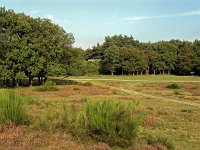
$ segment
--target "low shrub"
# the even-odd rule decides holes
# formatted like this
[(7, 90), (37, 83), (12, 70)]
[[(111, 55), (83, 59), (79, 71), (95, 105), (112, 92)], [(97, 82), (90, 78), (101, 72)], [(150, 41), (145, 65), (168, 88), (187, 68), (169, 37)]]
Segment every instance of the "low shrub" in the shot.
[(135, 110), (136, 104), (130, 103), (126, 103), (111, 101), (99, 101), (93, 102), (91, 101), (87, 101), (85, 107), (84, 111), (79, 115), (76, 124), (76, 134), (81, 137), (87, 137), (89, 136), (94, 139), (98, 142), (103, 142), (108, 144), (112, 146), (116, 146), (127, 147), (131, 146), (136, 141), (138, 129), (139, 125), (141, 124), (143, 119), (142, 115), (135, 112)]
[(170, 85), (169, 85), (165, 88), (172, 89), (180, 89), (181, 87), (177, 84), (172, 84)]
[(90, 82), (86, 82), (81, 85), (85, 86), (90, 86), (94, 85)]
[(32, 88), (34, 89), (32, 90), (44, 92), (47, 91), (58, 91), (59, 89), (57, 87), (55, 82), (51, 81), (46, 81), (48, 82), (44, 83), (44, 85)]
[(150, 145), (155, 145), (160, 144), (165, 146), (170, 150), (174, 150), (175, 148), (175, 147), (172, 141), (165, 137), (159, 137), (161, 136), (157, 137), (149, 136), (147, 138), (147, 143)]
[(180, 112), (192, 113), (192, 110), (186, 109), (182, 109)]
[(1, 103), (0, 114), (1, 112), (0, 117), (1, 123), (5, 123), (10, 121), (16, 124), (17, 125), (22, 125), (20, 124), (26, 125), (24, 124), (29, 124), (29, 121), (27, 111), (25, 107), (26, 101), (26, 97), (23, 96), (17, 93), (6, 90), (0, 90), (0, 99)]

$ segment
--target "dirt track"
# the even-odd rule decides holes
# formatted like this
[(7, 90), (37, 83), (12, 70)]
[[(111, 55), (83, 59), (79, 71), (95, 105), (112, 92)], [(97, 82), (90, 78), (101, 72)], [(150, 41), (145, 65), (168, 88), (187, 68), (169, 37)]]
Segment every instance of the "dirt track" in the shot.
[[(174, 99), (164, 98), (165, 97), (155, 96), (151, 95), (138, 92), (133, 90), (129, 90), (122, 88), (120, 88), (112, 86), (109, 86), (105, 85), (108, 87), (112, 89), (119, 90), (132, 95), (139, 95), (145, 97), (157, 99), (165, 101), (177, 103), (193, 106), (200, 107), (200, 104), (195, 103), (191, 102), (182, 101)], [(134, 82), (135, 81), (135, 82), (140, 81), (146, 81), (148, 80), (123, 80), (119, 79), (121, 80), (115, 79), (74, 79), (72, 80), (83, 81), (93, 81), (91, 80), (100, 81), (117, 81), (126, 82), (130, 81)], [(184, 82), (182, 81), (168, 81), (169, 82)], [(185, 81), (188, 82), (200, 82), (200, 81)], [(164, 82), (168, 82), (166, 81), (164, 81)]]

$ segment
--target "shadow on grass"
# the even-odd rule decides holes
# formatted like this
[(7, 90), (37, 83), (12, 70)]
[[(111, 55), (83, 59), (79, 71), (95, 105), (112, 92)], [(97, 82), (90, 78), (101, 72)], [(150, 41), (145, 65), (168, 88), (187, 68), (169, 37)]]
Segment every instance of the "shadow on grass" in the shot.
[[(49, 78), (49, 80), (55, 82), (57, 86), (58, 85), (77, 85), (81, 83), (72, 80), (64, 79), (53, 78)], [(12, 88), (10, 89), (15, 88), (18, 86), (13, 86), (11, 81), (9, 84), (10, 85), (3, 85), (3, 81), (1, 79), (0, 82), (0, 88)], [(23, 79), (21, 82), (20, 86), (18, 87), (29, 87), (28, 82), (29, 84), (28, 79)], [(41, 83), (39, 83), (37, 79), (34, 79), (32, 85), (35, 86), (39, 86), (43, 84)]]

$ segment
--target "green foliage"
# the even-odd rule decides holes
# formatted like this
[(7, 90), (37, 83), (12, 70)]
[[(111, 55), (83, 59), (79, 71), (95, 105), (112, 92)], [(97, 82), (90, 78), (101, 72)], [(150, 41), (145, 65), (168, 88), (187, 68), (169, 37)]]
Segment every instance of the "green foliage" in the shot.
[(94, 60), (95, 61), (86, 61), (85, 64), (85, 69), (86, 75), (95, 75), (99, 74), (100, 66), (99, 62)]
[(133, 145), (136, 140), (137, 136), (138, 128), (142, 120), (141, 113), (140, 115), (134, 111), (136, 105), (130, 102), (131, 103), (126, 103), (111, 101), (96, 101), (98, 102), (87, 101), (86, 104), (84, 111), (79, 115), (77, 122), (76, 128), (79, 136), (85, 137), (89, 136), (99, 142), (104, 142), (112, 146), (115, 145), (123, 147), (127, 147)]
[(150, 145), (160, 144), (165, 146), (170, 150), (174, 150), (175, 148), (175, 147), (172, 141), (165, 137), (159, 137), (161, 136), (157, 137), (149, 136), (147, 138), (147, 143)]
[(177, 84), (171, 84), (169, 85), (165, 88), (172, 89), (180, 89), (181, 87)]
[(0, 112), (0, 122), (5, 123), (8, 121), (14, 122), (17, 125), (26, 124), (30, 123), (29, 122), (27, 111), (25, 107), (26, 97), (23, 96), (17, 93), (8, 91), (6, 90), (0, 90), (0, 105), (1, 103)]

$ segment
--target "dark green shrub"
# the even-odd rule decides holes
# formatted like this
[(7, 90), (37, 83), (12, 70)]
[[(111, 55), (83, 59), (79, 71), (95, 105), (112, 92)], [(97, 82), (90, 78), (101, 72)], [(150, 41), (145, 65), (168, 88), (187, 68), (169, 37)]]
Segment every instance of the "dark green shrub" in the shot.
[(90, 82), (86, 82), (81, 85), (85, 86), (90, 86), (94, 85)]
[(183, 109), (179, 112), (183, 112), (192, 113), (192, 110), (184, 109)]
[(150, 145), (160, 144), (166, 146), (168, 149), (173, 150), (175, 149), (175, 147), (171, 140), (167, 139), (169, 138), (163, 137), (159, 137), (161, 136), (157, 137), (149, 136), (147, 138), (147, 143)]
[(1, 90), (0, 93), (0, 99), (2, 106), (1, 104), (0, 113), (1, 113), (0, 116), (1, 123), (6, 123), (8, 121), (14, 122), (17, 125), (24, 124), (28, 124), (29, 122), (27, 111), (25, 108), (26, 97), (23, 96), (17, 93), (5, 90)]
[(174, 89), (178, 89), (182, 88), (178, 85), (176, 84), (173, 84), (169, 85), (165, 88)]
[(89, 101), (87, 102), (86, 103), (85, 109), (79, 116), (76, 125), (76, 131), (77, 135), (82, 137), (87, 136), (85, 137), (90, 136), (98, 142), (104, 142), (112, 146), (116, 146), (127, 147), (133, 145), (136, 140), (137, 136), (138, 128), (142, 121), (143, 120), (141, 114), (135, 113), (134, 109), (136, 105), (132, 103), (126, 103), (111, 101), (99, 101), (95, 102)]

